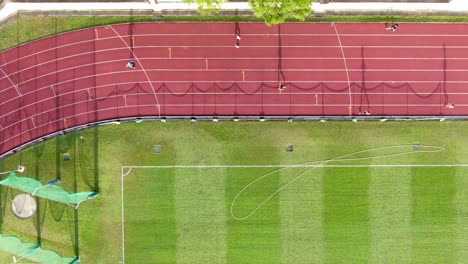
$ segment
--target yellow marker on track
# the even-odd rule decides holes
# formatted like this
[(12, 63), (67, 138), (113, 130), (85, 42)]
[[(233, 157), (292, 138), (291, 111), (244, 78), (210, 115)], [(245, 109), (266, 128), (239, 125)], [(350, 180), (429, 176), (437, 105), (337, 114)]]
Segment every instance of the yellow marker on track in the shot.
[(208, 66), (208, 59), (205, 59), (205, 67), (207, 71), (209, 67)]
[(315, 104), (318, 105), (318, 94), (315, 94)]
[(100, 39), (99, 38), (98, 32), (96, 27), (95, 30), (94, 28), (95, 32), (96, 39)]
[(36, 123), (35, 125), (34, 117), (31, 117), (31, 120), (33, 124), (34, 128), (36, 128)]
[(242, 70), (242, 80), (245, 81), (245, 72), (246, 71)]
[(135, 44), (135, 38), (136, 37), (132, 36), (132, 46), (136, 45)]
[(169, 56), (170, 59), (172, 59), (172, 48), (168, 48)]

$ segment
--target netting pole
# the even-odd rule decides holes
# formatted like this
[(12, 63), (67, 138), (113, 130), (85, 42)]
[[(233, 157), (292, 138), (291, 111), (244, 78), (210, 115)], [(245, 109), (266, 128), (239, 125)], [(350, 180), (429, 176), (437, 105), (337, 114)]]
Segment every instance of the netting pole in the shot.
[[(56, 103), (55, 107), (55, 111), (56, 129), (57, 131), (61, 130), (60, 107), (60, 103), (58, 85), (57, 87), (58, 79), (57, 75), (58, 67), (58, 60), (57, 41), (57, 37), (58, 36), (54, 35), (54, 48), (55, 62), (54, 87), (53, 87), (55, 91), (55, 103)], [(61, 163), (60, 156), (60, 145), (61, 137), (57, 137), (56, 142), (56, 179), (61, 180), (61, 171), (60, 167)]]
[(195, 114), (195, 103), (194, 99), (195, 101), (194, 94), (194, 88), (195, 84), (193, 82), (191, 86), (192, 98), (192, 116), (196, 115)]
[[(34, 91), (35, 101), (35, 111), (31, 121), (33, 122), (34, 129), (35, 133), (34, 132), (33, 138), (37, 138), (38, 132), (38, 127), (35, 125), (40, 123), (37, 122), (38, 112), (38, 107), (37, 86), (38, 88), (37, 81), (37, 67), (38, 66), (34, 67), (34, 74), (35, 80), (34, 84), (35, 88)], [(35, 55), (35, 65), (37, 65), (37, 55)]]
[(94, 127), (94, 145), (93, 149), (94, 167), (94, 190), (92, 191), (98, 192), (100, 191), (99, 184), (99, 169), (98, 171), (99, 165), (98, 149), (99, 141), (99, 132), (98, 127)]
[(324, 106), (325, 108), (324, 101), (324, 96), (325, 98), (324, 89), (324, 84), (322, 81), (321, 86), (321, 103), (322, 115), (324, 115), (325, 111)]
[(408, 116), (409, 110), (409, 91), (410, 93), (409, 85), (406, 85), (406, 91), (407, 89), (406, 94), (406, 113)]
[[(119, 116), (120, 111), (119, 96), (120, 94), (117, 83), (114, 88), (114, 94), (115, 102), (116, 104), (114, 108), (116, 112), (115, 114), (114, 112), (114, 118), (118, 118)], [(124, 93), (122, 96), (122, 97), (125, 101), (126, 100), (125, 95)], [(111, 97), (112, 99), (112, 94)]]
[(3, 233), (4, 215), (6, 203), (6, 196), (4, 202), (3, 195), (3, 186), (0, 186), (0, 233)]
[[(98, 128), (96, 125), (93, 129), (93, 140), (94, 138), (93, 144), (94, 142), (93, 151), (93, 161), (94, 169), (93, 167), (94, 185), (94, 191), (99, 192), (99, 181), (98, 160), (99, 160), (98, 155), (99, 133)], [(94, 69), (94, 88), (93, 86), (94, 94), (94, 98), (90, 98), (92, 101), (94, 118), (93, 122), (98, 120), (98, 114), (97, 93), (96, 88), (97, 82), (96, 77), (97, 79), (96, 71), (97, 73), (96, 66), (97, 68), (96, 59), (96, 39), (97, 37), (95, 33), (94, 36), (94, 43), (93, 41), (94, 47), (93, 45), (94, 50), (93, 54), (94, 64), (93, 71)]]
[(441, 103), (439, 112), (441, 115), (442, 111), (442, 107), (448, 106), (447, 105), (449, 104), (447, 90), (446, 91), (447, 77), (447, 62), (446, 47), (444, 42), (443, 51), (444, 58), (443, 65), (443, 71), (444, 69), (443, 76), (443, 82), (442, 87), (443, 91), (439, 94), (441, 94), (441, 97), (443, 92), (444, 99), (443, 106)]
[(264, 86), (265, 86), (262, 82), (261, 87), (261, 110), (260, 115), (264, 115)]
[[(136, 88), (137, 104), (137, 115), (140, 116), (141, 116), (140, 97), (141, 96), (140, 93), (140, 87), (139, 83), (136, 84)], [(145, 94), (145, 92), (142, 88), (143, 92), (143, 97)]]
[(237, 84), (234, 84), (234, 115), (237, 115)]
[(216, 98), (217, 96), (216, 91), (216, 87), (217, 87), (216, 83), (213, 83), (213, 87), (214, 101), (214, 115), (217, 115), (217, 102)]
[(162, 85), (162, 115), (165, 115), (165, 100), (166, 86), (164, 82)]
[[(7, 196), (5, 193), (5, 199), (2, 197), (4, 197), (3, 192), (4, 192), (3, 187), (3, 185), (0, 185), (0, 233), (3, 233), (3, 231), (4, 217), (5, 213)], [(3, 160), (0, 160), (0, 171), (4, 171), (4, 164)], [(2, 180), (4, 179), (3, 175), (0, 175), (0, 180)]]
[[(382, 96), (382, 100), (380, 104), (381, 106), (380, 105), (381, 111), (380, 111), (383, 115), (384, 111), (384, 103), (383, 98)], [(382, 91), (384, 87), (385, 86), (381, 83), (377, 86), (379, 86), (378, 91)], [(381, 92), (382, 94), (384, 93), (382, 92)]]
[[(41, 237), (42, 230), (41, 221), (41, 208), (40, 204), (42, 199), (36, 196), (35, 197), (35, 198), (37, 206), (35, 216), (36, 214), (36, 225), (37, 237), (37, 241), (38, 245), (41, 245), (42, 238)], [(34, 175), (36, 180), (39, 180), (39, 163), (37, 155), (35, 155), (35, 170)], [(36, 146), (33, 147), (36, 148)]]
[(292, 85), (290, 85), (289, 96), (289, 115), (292, 115), (292, 87), (293, 89)]
[[(41, 202), (42, 202), (40, 197), (35, 196), (35, 200), (37, 205), (36, 209), (35, 218), (36, 224), (36, 228), (37, 244), (40, 245), (41, 245), (42, 238), (41, 235), (42, 231), (41, 220)], [(43, 209), (46, 210), (46, 208)]]
[[(16, 60), (17, 67), (16, 72), (17, 80), (16, 78), (18, 92), (19, 90), (20, 92), (20, 73), (19, 69), (20, 65), (20, 52), (19, 37), (20, 27), (19, 12), (18, 10), (17, 16), (17, 20), (18, 22), (16, 30), (17, 36), (16, 44), (17, 52), (17, 62)], [(19, 116), (15, 114), (15, 115), (19, 120), (18, 126), (19, 130), (20, 138), (20, 143), (22, 143), (22, 131), (21, 120), (22, 122), (21, 115), (21, 101), (20, 94), (18, 94), (18, 108), (15, 110), (19, 112)], [(21, 154), (20, 156), (20, 163), (21, 161)]]
[[(79, 234), (78, 229), (79, 231), (78, 222), (78, 208), (74, 208), (74, 236), (74, 252), (76, 257), (80, 256), (79, 255)], [(75, 132), (73, 148), (74, 158), (73, 169), (74, 193), (78, 193), (78, 187), (76, 166), (78, 161), (77, 160), (76, 149), (78, 142), (78, 140)]]
[(75, 234), (74, 241), (75, 244), (74, 251), (76, 257), (79, 257), (80, 253), (79, 240), (79, 234), (78, 217), (78, 208), (74, 208), (74, 215), (75, 231), (74, 229)]
[[(97, 29), (95, 29), (95, 31), (93, 35), (94, 39), (93, 44), (93, 76), (92, 81), (93, 79), (94, 84), (92, 88), (94, 92), (94, 94), (90, 92), (88, 93), (89, 99), (92, 103), (92, 110), (93, 120), (89, 120), (89, 113), (87, 122), (91, 122), (96, 121), (98, 120), (97, 110), (97, 106), (96, 99), (97, 101), (96, 83), (97, 85), (96, 77), (97, 79), (96, 72), (97, 63), (96, 60), (96, 47), (97, 33)], [(94, 99), (90, 96), (94, 95)], [(88, 102), (88, 107), (89, 107), (89, 103)], [(89, 112), (89, 108), (88, 109), (88, 114)]]

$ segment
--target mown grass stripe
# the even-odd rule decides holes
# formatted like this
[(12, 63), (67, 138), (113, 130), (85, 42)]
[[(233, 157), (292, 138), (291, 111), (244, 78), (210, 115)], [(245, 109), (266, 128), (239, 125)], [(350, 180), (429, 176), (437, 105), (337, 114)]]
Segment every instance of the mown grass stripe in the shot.
[(225, 178), (223, 169), (215, 169), (205, 170), (201, 169), (189, 170), (184, 170), (176, 169), (176, 204), (177, 226), (177, 263), (226, 263), (226, 226), (224, 193), (225, 187)]
[[(283, 190), (280, 194), (281, 241), (281, 263), (287, 264), (292, 263), (324, 263), (324, 257), (323, 211), (322, 178), (323, 170), (318, 169), (311, 171), (295, 182)], [(308, 169), (286, 169), (281, 174), (289, 177), (282, 177), (282, 184), (287, 183), (290, 177), (296, 175)]]
[[(230, 210), (228, 210), (228, 263), (278, 263), (280, 258), (280, 241), (279, 204), (278, 195), (266, 203), (250, 217), (244, 220), (237, 220), (232, 217)], [(263, 201), (273, 192), (278, 188), (279, 180), (278, 174), (266, 178), (257, 185), (253, 185), (242, 194), (234, 206), (234, 213), (239, 216), (244, 216), (251, 212), (257, 205)], [(267, 169), (228, 169), (229, 173), (226, 188), (226, 205), (229, 209), (233, 200), (240, 190), (248, 184), (259, 177), (271, 171)]]
[(410, 250), (412, 241), (411, 234), (411, 169), (407, 168), (392, 168), (388, 169), (382, 168), (370, 168), (369, 195), (369, 223), (371, 254), (370, 259), (370, 263), (383, 264), (387, 263), (391, 264), (396, 263), (411, 263), (411, 252)]
[(368, 191), (369, 173), (368, 169), (362, 168), (345, 169), (341, 168), (326, 168), (323, 182), (324, 190), (324, 220), (325, 242), (325, 257), (327, 263), (364, 263), (368, 262), (369, 252), (368, 218)]
[(468, 258), (468, 194), (468, 169), (462, 168), (458, 168), (456, 174), (456, 195), (455, 199), (457, 215), (457, 239), (456, 248), (457, 252), (456, 257), (456, 263), (461, 263), (465, 262)]
[(456, 248), (454, 246), (456, 238), (456, 207), (454, 201), (456, 189), (456, 183), (455, 179), (456, 169), (452, 168), (439, 169), (437, 168), (412, 168), (412, 236), (413, 240), (412, 251), (412, 263), (455, 263), (455, 252)]
[(174, 189), (174, 171), (151, 169), (147, 170), (135, 170), (128, 176), (124, 177), (125, 185), (125, 226), (125, 263), (141, 263), (150, 260), (159, 263), (172, 263), (176, 261), (176, 228), (175, 224), (176, 220), (175, 212)]
[[(227, 246), (226, 237), (227, 232), (225, 199), (226, 179), (226, 169), (175, 169), (176, 216), (177, 222), (177, 263), (226, 263), (226, 250)], [(202, 130), (203, 126), (193, 127), (192, 136), (184, 137), (176, 141), (177, 163), (186, 162), (193, 164), (202, 164), (207, 160), (224, 163), (223, 159), (216, 154), (222, 153), (223, 149), (216, 139)], [(199, 144), (206, 141), (210, 144)]]

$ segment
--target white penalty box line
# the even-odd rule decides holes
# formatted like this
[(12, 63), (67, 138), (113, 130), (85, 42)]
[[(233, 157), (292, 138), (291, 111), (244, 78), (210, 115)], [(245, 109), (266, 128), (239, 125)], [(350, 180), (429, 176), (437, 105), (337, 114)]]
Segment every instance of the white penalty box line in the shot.
[(468, 167), (468, 164), (328, 164), (316, 165), (320, 162), (312, 162), (308, 164), (283, 164), (261, 165), (167, 165), (149, 166), (133, 165), (135, 166), (125, 165), (121, 166), (121, 177), (125, 177), (131, 173), (132, 169), (172, 169), (176, 168), (185, 169), (205, 169), (228, 168), (313, 168), (354, 168), (367, 167), (371, 168), (380, 167), (386, 168), (411, 167)]
[(142, 166), (138, 165), (132, 166), (125, 165), (121, 166), (121, 205), (122, 209), (121, 212), (122, 234), (121, 232), (122, 240), (122, 263), (125, 263), (125, 225), (124, 194), (124, 177), (129, 175), (133, 169), (212, 169), (235, 168), (245, 169), (248, 168), (404, 168), (427, 167), (468, 167), (468, 164), (316, 164), (321, 161), (315, 161), (308, 164), (284, 164), (262, 165), (169, 165), (147, 166)]

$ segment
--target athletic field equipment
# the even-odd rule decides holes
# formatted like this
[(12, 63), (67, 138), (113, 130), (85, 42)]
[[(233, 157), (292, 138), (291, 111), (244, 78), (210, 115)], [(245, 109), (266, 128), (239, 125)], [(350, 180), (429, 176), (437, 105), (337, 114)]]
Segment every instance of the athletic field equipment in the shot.
[(32, 196), (28, 194), (20, 194), (15, 196), (13, 200), (11, 205), (12, 211), (14, 215), (21, 219), (26, 219), (32, 217), (35, 212), (37, 208), (37, 206), (36, 202)]

